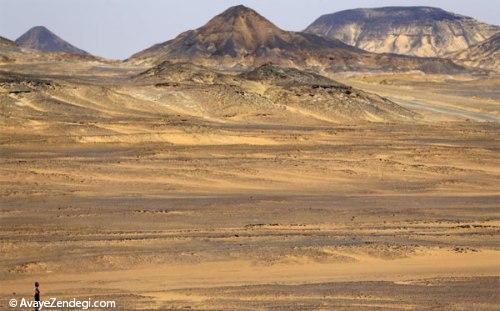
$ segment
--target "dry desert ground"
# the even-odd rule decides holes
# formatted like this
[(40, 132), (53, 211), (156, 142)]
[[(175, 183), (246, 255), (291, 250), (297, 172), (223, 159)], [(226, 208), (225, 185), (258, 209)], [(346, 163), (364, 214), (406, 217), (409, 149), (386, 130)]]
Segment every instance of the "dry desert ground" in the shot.
[[(499, 193), (500, 82), (498, 78), (409, 74), (338, 74), (331, 77), (358, 90), (359, 106), (314, 106), (315, 101), (322, 96), (354, 97), (350, 91), (333, 95), (314, 90), (304, 99), (289, 99), (294, 88), (283, 91), (264, 82), (237, 82), (233, 85), (193, 81), (174, 83), (151, 83), (133, 78), (142, 70), (118, 64), (99, 67), (74, 67), (69, 75), (49, 64), (36, 66), (10, 65), (0, 69), (0, 309), (8, 310), (8, 299), (32, 296), (33, 281), (41, 282), (42, 297), (117, 300), (117, 310), (498, 310), (500, 304)], [(399, 105), (397, 110), (366, 110), (362, 103), (372, 100), (372, 92)]]

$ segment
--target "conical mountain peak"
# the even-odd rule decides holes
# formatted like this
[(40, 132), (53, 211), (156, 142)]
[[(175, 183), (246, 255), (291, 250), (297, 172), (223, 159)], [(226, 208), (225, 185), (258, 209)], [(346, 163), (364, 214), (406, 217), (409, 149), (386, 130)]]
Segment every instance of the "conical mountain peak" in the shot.
[(22, 47), (39, 50), (47, 52), (64, 52), (68, 53), (84, 55), (88, 55), (88, 53), (76, 47), (65, 41), (44, 26), (35, 26), (30, 29), (20, 37), (16, 40), (16, 44)]
[(238, 6), (234, 6), (227, 9), (222, 13), (219, 15), (228, 16), (242, 16), (246, 15), (253, 14), (259, 15), (256, 11), (250, 8), (243, 5), (236, 5)]
[(33, 27), (29, 30), (27, 31), (30, 32), (34, 32), (47, 33), (52, 35), (56, 35), (52, 33), (49, 29), (44, 26), (35, 26)]
[(267, 32), (276, 33), (285, 32), (254, 10), (242, 5), (238, 5), (230, 8), (213, 18), (204, 26), (199, 29), (200, 32), (234, 32), (246, 33)]

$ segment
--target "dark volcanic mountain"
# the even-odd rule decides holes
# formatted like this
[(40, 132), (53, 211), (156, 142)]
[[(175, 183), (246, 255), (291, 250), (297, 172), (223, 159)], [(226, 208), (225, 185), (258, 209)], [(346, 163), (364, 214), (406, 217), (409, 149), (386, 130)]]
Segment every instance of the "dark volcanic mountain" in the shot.
[(380, 53), (393, 53), (429, 57), (442, 56), (448, 53), (468, 48), (490, 37), (500, 31), (500, 27), (483, 23), (469, 17), (455, 14), (438, 8), (426, 7), (383, 7), (370, 9), (352, 9), (322, 16), (310, 25), (305, 31), (311, 33), (341, 40), (345, 43), (370, 51)]
[[(0, 64), (22, 64), (52, 61), (52, 62), (69, 63), (73, 62), (100, 61), (104, 60), (95, 57), (83, 51), (76, 49), (83, 53), (67, 52), (58, 50), (55, 52), (36, 49), (30, 46), (16, 44), (16, 42), (10, 40), (2, 37), (0, 37)], [(32, 33), (31, 37), (34, 41), (35, 37), (41, 38), (45, 43), (44, 35), (39, 36)], [(64, 43), (67, 44), (67, 43), (56, 37), (49, 40), (60, 40)], [(19, 40), (24, 37), (27, 33), (17, 40)], [(48, 36), (55, 36), (55, 35), (52, 34)], [(70, 47), (75, 48), (68, 44)]]
[(270, 62), (284, 66), (322, 69), (339, 71), (344, 70), (422, 70), (428, 72), (455, 72), (464, 69), (450, 61), (438, 59), (424, 59), (392, 55), (382, 55), (370, 53), (348, 45), (337, 39), (329, 39), (312, 34), (305, 33), (284, 31), (276, 26), (253, 10), (242, 6), (236, 6), (229, 9), (214, 18), (201, 28), (184, 32), (174, 39), (163, 43), (157, 44), (132, 56), (128, 61), (156, 65), (166, 60), (178, 62), (191, 62), (207, 66), (223, 68), (237, 68), (254, 67)]
[(220, 58), (237, 59), (243, 63), (248, 64), (259, 58), (277, 58), (285, 54), (291, 57), (295, 56), (291, 52), (301, 49), (324, 48), (336, 48), (347, 51), (359, 51), (355, 48), (350, 47), (338, 40), (327, 40), (313, 35), (283, 31), (253, 10), (240, 5), (230, 8), (221, 14), (215, 17), (202, 27), (195, 30), (191, 30), (183, 33), (174, 39), (151, 47), (132, 56), (133, 60), (152, 60), (156, 63), (166, 59)]
[(456, 52), (448, 56), (457, 62), (465, 65), (470, 66), (487, 69), (491, 69), (500, 72), (500, 32), (486, 40), (475, 45), (474, 45), (467, 49)]
[(47, 52), (63, 52), (82, 55), (90, 55), (85, 51), (79, 49), (65, 41), (52, 32), (46, 28), (42, 26), (37, 26), (32, 28), (25, 33), (16, 40), (17, 44), (22, 47), (39, 50)]

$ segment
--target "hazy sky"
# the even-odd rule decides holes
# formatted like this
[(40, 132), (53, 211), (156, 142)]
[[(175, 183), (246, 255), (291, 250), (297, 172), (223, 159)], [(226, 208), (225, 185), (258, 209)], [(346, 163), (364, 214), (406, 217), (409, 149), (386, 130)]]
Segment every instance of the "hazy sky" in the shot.
[(183, 31), (200, 27), (215, 15), (234, 5), (243, 4), (254, 9), (280, 27), (287, 30), (302, 30), (321, 15), (351, 8), (400, 5), (404, 6), (421, 5), (440, 7), (453, 12), (474, 17), (482, 21), (500, 25), (500, 0), (444, 0), (438, 1), (416, 0), (256, 0), (94, 0), (0, 0), (0, 35), (14, 40), (33, 26), (44, 25), (70, 43), (93, 54), (110, 58), (123, 59), (153, 44), (171, 39)]

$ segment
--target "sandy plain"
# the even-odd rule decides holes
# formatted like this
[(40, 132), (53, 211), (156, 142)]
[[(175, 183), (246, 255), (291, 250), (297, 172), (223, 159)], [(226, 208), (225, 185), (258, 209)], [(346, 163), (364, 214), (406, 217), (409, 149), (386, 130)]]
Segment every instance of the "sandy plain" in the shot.
[(28, 73), (38, 82), (20, 83), (4, 78), (1, 92), (0, 155), (0, 309), (9, 309), (7, 303), (10, 298), (30, 297), (34, 280), (41, 283), (42, 297), (116, 300), (118, 310), (498, 310), (500, 268), (499, 259), (499, 108), (498, 79), (407, 75), (339, 75), (334, 78), (352, 86), (390, 98), (419, 115), (419, 119), (403, 121), (358, 122), (335, 119), (335, 115), (296, 107), (253, 107), (247, 102), (221, 107), (205, 93), (206, 105), (199, 105), (192, 87), (137, 85), (125, 79), (135, 68), (92, 68), (67, 77), (59, 73), (43, 74), (44, 68), (20, 67), (4, 70), (4, 77), (13, 71)]

